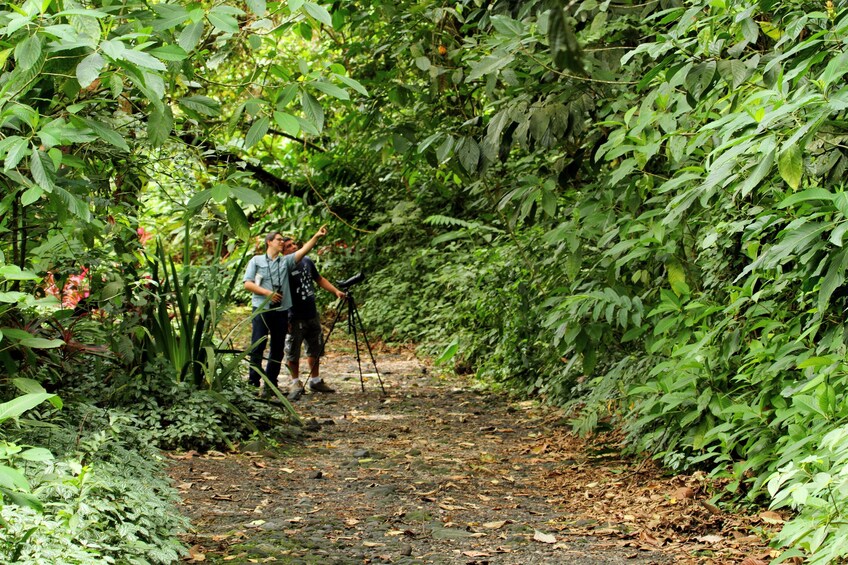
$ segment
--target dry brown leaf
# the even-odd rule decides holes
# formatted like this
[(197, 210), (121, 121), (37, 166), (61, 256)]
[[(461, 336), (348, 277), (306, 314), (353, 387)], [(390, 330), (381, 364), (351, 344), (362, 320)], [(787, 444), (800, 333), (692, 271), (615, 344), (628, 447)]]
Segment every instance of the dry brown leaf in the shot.
[(708, 535), (696, 537), (696, 540), (703, 543), (717, 543), (723, 541), (724, 537), (717, 535)]
[(472, 550), (470, 551), (466, 551), (462, 552), (462, 555), (469, 557), (489, 557), (490, 555), (491, 554), (485, 552)]
[(783, 518), (779, 513), (771, 511), (765, 511), (758, 516), (765, 522), (769, 524), (781, 524), (785, 522)]
[(749, 557), (741, 561), (740, 565), (767, 565), (767, 562), (756, 558)]
[(504, 520), (506, 521), (501, 521), (487, 522), (482, 524), (482, 527), (490, 529), (499, 529), (508, 523), (512, 523), (509, 521)]
[(680, 487), (673, 492), (672, 497), (679, 500), (682, 500), (694, 498), (696, 492), (692, 488), (688, 487)]
[(189, 549), (189, 556), (191, 562), (202, 562), (206, 559), (201, 546), (195, 545)]
[(549, 544), (553, 544), (557, 542), (555, 535), (545, 533), (535, 530), (533, 540)]

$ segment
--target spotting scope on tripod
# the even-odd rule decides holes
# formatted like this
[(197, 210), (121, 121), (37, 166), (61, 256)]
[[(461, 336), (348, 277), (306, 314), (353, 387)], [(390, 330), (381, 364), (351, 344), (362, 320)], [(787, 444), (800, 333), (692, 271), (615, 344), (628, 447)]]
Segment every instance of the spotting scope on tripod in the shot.
[(346, 294), (346, 298), (340, 299), (335, 309), (335, 313), (322, 346), (325, 347), (345, 306), (347, 307), (347, 317), (348, 331), (354, 338), (356, 359), (358, 367), (361, 390), (365, 392), (359, 344), (359, 334), (366, 346), (383, 394), (386, 393), (373, 353), (362, 322), (351, 287), (365, 279), (364, 273), (360, 272), (345, 280), (336, 282), (335, 286)]

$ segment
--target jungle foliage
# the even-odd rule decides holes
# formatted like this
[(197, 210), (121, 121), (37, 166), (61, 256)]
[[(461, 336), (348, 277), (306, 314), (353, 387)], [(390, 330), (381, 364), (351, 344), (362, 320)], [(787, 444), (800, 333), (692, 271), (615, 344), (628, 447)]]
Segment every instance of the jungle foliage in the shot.
[[(0, 10), (0, 183), (0, 357), (7, 374), (38, 379), (53, 394), (71, 394), (76, 359), (94, 357), (110, 392), (99, 403), (115, 411), (163, 378), (171, 392), (151, 403), (145, 422), (168, 420), (168, 396), (189, 407), (198, 394), (214, 396), (223, 409), (208, 418), (239, 417), (237, 360), (218, 356), (214, 321), (234, 298), (227, 277), (252, 250), (254, 235), (280, 227), (297, 236), (328, 220), (336, 243), (321, 251), (321, 271), (342, 278), (364, 268), (363, 317), (384, 339), (417, 340), (446, 363), (511, 391), (570, 407), (580, 432), (611, 424), (625, 429), (632, 451), (657, 458), (672, 470), (706, 469), (727, 486), (726, 499), (791, 508), (799, 512), (774, 542), (822, 564), (848, 555), (845, 532), (846, 336), (845, 331), (848, 201), (844, 191), (848, 6), (844, 2), (659, 0), (644, 2), (466, 0), (323, 3), (309, 1), (222, 3), (29, 0)], [(49, 275), (63, 291), (85, 271), (88, 303), (101, 317), (82, 316), (37, 293)], [(175, 414), (184, 431), (159, 436), (180, 446), (191, 437), (191, 423)], [(32, 496), (25, 484), (10, 482), (3, 493)], [(23, 392), (8, 385), (6, 401)]]

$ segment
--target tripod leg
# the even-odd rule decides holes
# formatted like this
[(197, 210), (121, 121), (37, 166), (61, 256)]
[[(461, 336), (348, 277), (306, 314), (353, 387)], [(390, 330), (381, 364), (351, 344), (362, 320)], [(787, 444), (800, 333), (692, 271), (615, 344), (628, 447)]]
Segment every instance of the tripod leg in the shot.
[(346, 299), (340, 299), (340, 300), (336, 307), (334, 316), (331, 323), (326, 336), (322, 341), (321, 347), (321, 351), (319, 357), (324, 354), (325, 350), (326, 344), (330, 337), (336, 324), (340, 317), (342, 308), (347, 301)]
[(349, 329), (353, 335), (355, 344), (355, 351), (359, 374), (361, 390), (364, 394), (365, 391), (364, 384), (364, 380), (362, 372), (360, 353), (355, 320), (356, 308), (355, 301), (352, 295), (348, 294), (348, 317)]
[(359, 325), (361, 332), (373, 365), (383, 394), (385, 395), (386, 393), (376, 362), (370, 343), (367, 337), (361, 317), (354, 305), (354, 315)]

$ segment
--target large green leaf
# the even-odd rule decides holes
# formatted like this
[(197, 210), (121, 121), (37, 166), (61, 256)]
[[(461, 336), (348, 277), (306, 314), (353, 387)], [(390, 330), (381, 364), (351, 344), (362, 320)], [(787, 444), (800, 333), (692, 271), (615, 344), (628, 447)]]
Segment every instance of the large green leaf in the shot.
[(96, 52), (89, 55), (78, 64), (76, 70), (76, 77), (81, 87), (86, 88), (92, 84), (99, 76), (105, 65), (105, 61), (99, 53)]
[(797, 144), (793, 144), (782, 150), (778, 157), (778, 169), (781, 176), (793, 190), (797, 190), (800, 185), (803, 173), (803, 160), (801, 147)]
[(193, 51), (198, 45), (203, 34), (204, 26), (204, 21), (198, 21), (185, 26), (179, 35), (177, 41), (180, 47), (187, 52)]
[(313, 124), (319, 133), (323, 130), (324, 120), (324, 111), (320, 104), (312, 95), (305, 91), (301, 91), (301, 104), (307, 119)]
[(10, 419), (15, 419), (36, 406), (55, 397), (56, 395), (44, 392), (45, 393), (31, 393), (22, 395), (0, 405), (0, 423)]
[(105, 142), (124, 151), (129, 152), (130, 148), (124, 137), (109, 125), (93, 119), (84, 118), (83, 120), (84, 124), (90, 128)]
[(250, 238), (250, 233), (249, 222), (242, 209), (232, 198), (228, 198), (225, 205), (227, 220), (230, 226), (239, 238), (247, 242)]
[(343, 89), (333, 84), (320, 81), (314, 81), (309, 84), (313, 87), (340, 100), (349, 100), (349, 94)]
[(326, 8), (321, 5), (315, 3), (307, 0), (308, 1), (303, 2), (303, 8), (310, 16), (328, 27), (333, 27), (332, 18)]
[(296, 117), (284, 112), (276, 111), (274, 113), (274, 121), (284, 132), (292, 136), (297, 136), (300, 131), (300, 125)]
[(41, 37), (37, 35), (27, 37), (24, 41), (17, 44), (14, 51), (16, 64), (22, 70), (27, 70), (33, 67), (38, 61), (42, 54), (42, 42)]
[(270, 120), (266, 115), (253, 122), (246, 135), (245, 140), (244, 148), (249, 149), (258, 143), (267, 133), (270, 125)]

